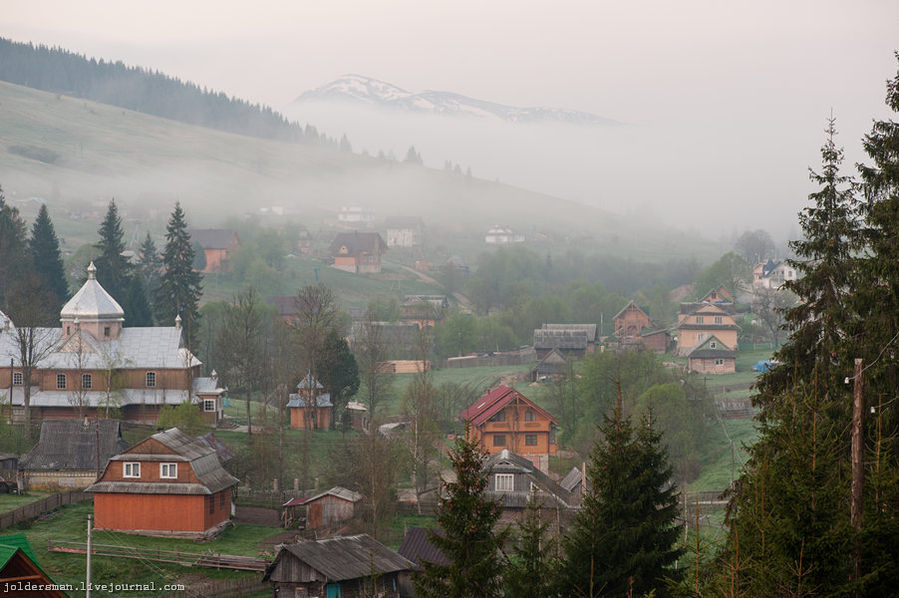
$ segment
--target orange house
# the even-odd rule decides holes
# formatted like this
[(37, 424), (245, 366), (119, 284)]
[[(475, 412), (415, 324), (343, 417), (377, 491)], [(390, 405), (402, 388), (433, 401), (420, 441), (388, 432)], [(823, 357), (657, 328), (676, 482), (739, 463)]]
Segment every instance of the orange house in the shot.
[(642, 330), (651, 326), (651, 321), (649, 317), (642, 309), (638, 307), (634, 301), (630, 301), (627, 305), (618, 312), (613, 318), (615, 332), (615, 336), (621, 340), (638, 337)]
[(677, 353), (684, 356), (714, 335), (728, 350), (736, 350), (738, 346), (738, 335), (740, 328), (734, 320), (733, 310), (725, 305), (718, 305), (707, 303), (690, 303), (681, 305), (681, 311), (678, 315), (677, 334)]
[(198, 538), (212, 535), (229, 523), (232, 509), (232, 489), (239, 482), (222, 468), (215, 450), (174, 428), (153, 435), (124, 452), (111, 458), (99, 480), (85, 490), (94, 494), (95, 528), (153, 535), (169, 535)]
[(330, 247), (330, 252), (333, 259), (332, 267), (349, 272), (358, 274), (371, 273), (379, 273), (381, 269), (381, 255), (387, 251), (387, 246), (379, 234), (370, 232), (338, 233)]
[(558, 449), (555, 437), (556, 421), (552, 415), (512, 388), (505, 385), (501, 385), (486, 394), (460, 414), (460, 419), (470, 424), (471, 437), (492, 455), (507, 450), (529, 459), (542, 471), (548, 471), (548, 456), (556, 453)]
[(297, 393), (290, 394), (287, 406), (290, 411), (290, 427), (294, 429), (329, 429), (332, 421), (333, 407), (330, 398), (330, 393), (325, 393), (322, 385), (309, 372), (306, 377), (300, 381), (297, 387)]
[(222, 229), (191, 229), (189, 233), (192, 241), (197, 243), (202, 247), (205, 257), (206, 265), (202, 272), (206, 273), (223, 272), (230, 270), (229, 258), (241, 246), (241, 242), (236, 232), (232, 230)]

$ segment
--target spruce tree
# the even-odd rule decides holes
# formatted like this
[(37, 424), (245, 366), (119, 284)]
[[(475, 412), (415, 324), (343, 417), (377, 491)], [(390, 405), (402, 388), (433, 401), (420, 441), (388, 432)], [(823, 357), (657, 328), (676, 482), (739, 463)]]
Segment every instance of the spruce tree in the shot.
[(493, 531), (502, 512), (498, 502), (487, 499), (485, 493), (490, 472), (484, 469), (486, 454), (467, 434), (465, 439), (458, 439), (449, 456), (456, 475), (456, 481), (445, 483), (446, 495), (439, 500), (436, 519), (443, 533), (429, 532), (429, 539), (450, 562), (445, 565), (422, 561), (423, 570), (414, 580), (417, 595), (422, 598), (469, 598), (473, 596), (490, 598), (501, 595), (503, 566), (499, 554), (508, 535), (508, 529)]
[(163, 252), (163, 262), (165, 270), (155, 296), (156, 313), (162, 325), (170, 325), (180, 314), (188, 348), (193, 350), (198, 332), (199, 316), (198, 304), (202, 293), (202, 275), (193, 269), (194, 254), (184, 212), (177, 202), (168, 224), (166, 234), (166, 245)]
[(155, 244), (148, 232), (139, 249), (139, 255), (138, 270), (143, 283), (144, 288), (148, 297), (154, 297), (161, 277), (163, 265)]
[(33, 225), (31, 238), (29, 245), (34, 264), (34, 270), (45, 282), (46, 287), (51, 291), (56, 298), (55, 306), (58, 308), (54, 310), (57, 314), (69, 295), (66, 278), (59, 246), (59, 242), (45, 204), (42, 204), (37, 218)]
[(677, 579), (678, 571), (672, 568), (682, 551), (674, 546), (683, 528), (674, 522), (678, 512), (678, 494), (661, 440), (661, 435), (652, 428), (651, 413), (642, 419), (639, 429), (635, 431), (629, 418), (624, 416), (619, 402), (611, 417), (606, 415), (600, 428), (601, 438), (596, 442), (587, 467), (590, 490), (584, 498), (583, 507), (563, 541), (564, 558), (561, 569), (559, 591), (561, 595), (579, 597), (642, 595), (652, 592), (657, 596), (664, 596), (667, 579)]
[(7, 204), (0, 187), (0, 308), (6, 308), (11, 288), (28, 270), (30, 257), (27, 249), (25, 225), (19, 214), (18, 209)]
[(96, 246), (102, 254), (94, 260), (97, 270), (97, 280), (110, 295), (125, 309), (126, 317), (128, 316), (127, 301), (128, 288), (133, 270), (132, 266), (122, 254), (125, 250), (124, 237), (121, 219), (114, 199), (110, 201), (105, 217), (98, 231), (100, 239)]
[(542, 505), (532, 492), (524, 511), (518, 522), (518, 539), (514, 547), (514, 556), (507, 568), (505, 576), (505, 596), (509, 598), (530, 598), (551, 596), (557, 565), (556, 540), (548, 535), (549, 524), (541, 520)]

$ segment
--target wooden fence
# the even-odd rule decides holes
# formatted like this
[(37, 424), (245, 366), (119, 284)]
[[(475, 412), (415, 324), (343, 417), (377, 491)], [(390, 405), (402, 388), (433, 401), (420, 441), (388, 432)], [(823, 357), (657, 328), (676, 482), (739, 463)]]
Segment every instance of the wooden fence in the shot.
[(153, 595), (159, 598), (186, 598), (194, 596), (201, 596), (205, 598), (236, 598), (255, 594), (270, 589), (270, 584), (261, 582), (257, 579), (228, 580), (210, 579), (200, 582), (194, 581), (187, 585), (185, 590), (178, 590), (159, 592)]
[[(263, 572), (269, 563), (267, 560), (253, 557), (213, 553), (195, 553), (149, 548), (100, 544), (93, 544), (92, 549), (93, 555), (177, 564), (182, 566)], [(86, 554), (87, 550), (85, 542), (57, 541), (48, 539), (48, 551), (54, 552), (78, 554)]]
[(61, 506), (73, 503), (91, 500), (92, 495), (86, 493), (81, 490), (71, 490), (50, 495), (44, 498), (28, 504), (11, 511), (0, 514), (0, 530), (47, 513)]

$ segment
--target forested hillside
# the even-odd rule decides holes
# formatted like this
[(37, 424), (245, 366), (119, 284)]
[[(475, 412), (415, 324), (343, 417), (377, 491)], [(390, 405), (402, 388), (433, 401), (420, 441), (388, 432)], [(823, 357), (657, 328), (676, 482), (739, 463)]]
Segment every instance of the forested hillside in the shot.
[(109, 62), (76, 54), (60, 48), (14, 42), (0, 37), (0, 80), (41, 90), (74, 96), (187, 123), (260, 138), (337, 146), (337, 142), (319, 134), (313, 127), (289, 121), (269, 107), (249, 102), (148, 69), (124, 65), (122, 61)]

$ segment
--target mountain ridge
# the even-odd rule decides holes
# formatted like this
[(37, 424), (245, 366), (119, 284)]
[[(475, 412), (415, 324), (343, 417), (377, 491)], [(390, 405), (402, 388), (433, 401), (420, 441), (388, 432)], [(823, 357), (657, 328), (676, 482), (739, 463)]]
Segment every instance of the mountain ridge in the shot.
[(517, 107), (469, 97), (455, 92), (432, 90), (412, 92), (391, 83), (358, 74), (346, 74), (328, 83), (299, 95), (290, 105), (319, 101), (338, 101), (355, 103), (387, 109), (447, 116), (463, 116), (496, 119), (514, 123), (558, 122), (581, 125), (617, 126), (623, 123), (587, 112), (553, 107)]

